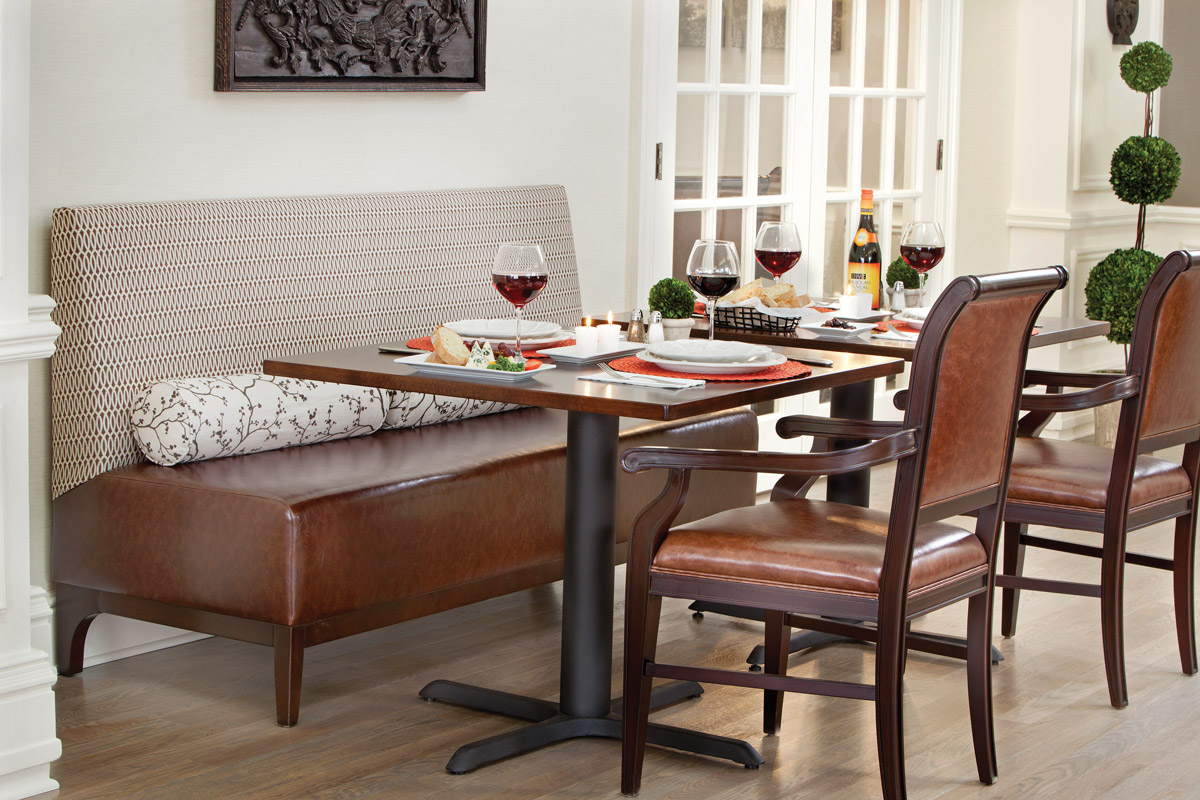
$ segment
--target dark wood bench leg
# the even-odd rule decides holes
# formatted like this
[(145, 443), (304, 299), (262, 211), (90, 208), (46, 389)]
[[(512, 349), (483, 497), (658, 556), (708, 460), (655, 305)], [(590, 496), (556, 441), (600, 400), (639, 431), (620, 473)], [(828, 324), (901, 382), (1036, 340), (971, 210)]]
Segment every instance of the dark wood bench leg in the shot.
[(298, 720), (304, 652), (304, 628), (276, 625), (274, 631), (275, 679), (277, 721), (280, 726), (289, 727), (294, 726)]
[(60, 675), (69, 676), (77, 674), (83, 669), (84, 649), (87, 632), (93, 620), (100, 612), (98, 591), (60, 583), (56, 585), (55, 600), (55, 638), (57, 669)]

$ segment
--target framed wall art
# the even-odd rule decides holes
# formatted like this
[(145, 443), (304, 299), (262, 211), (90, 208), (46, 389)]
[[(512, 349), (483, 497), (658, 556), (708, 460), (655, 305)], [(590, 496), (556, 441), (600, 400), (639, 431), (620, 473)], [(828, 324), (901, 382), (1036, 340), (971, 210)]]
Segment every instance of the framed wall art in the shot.
[(486, 0), (216, 0), (215, 90), (220, 91), (478, 91), (484, 89)]

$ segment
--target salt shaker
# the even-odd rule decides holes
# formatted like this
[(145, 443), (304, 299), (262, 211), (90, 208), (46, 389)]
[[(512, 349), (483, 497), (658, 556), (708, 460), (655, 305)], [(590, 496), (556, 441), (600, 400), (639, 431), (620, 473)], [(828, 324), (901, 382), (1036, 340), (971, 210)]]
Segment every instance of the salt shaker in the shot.
[(645, 338), (646, 343), (651, 344), (661, 342), (665, 339), (662, 322), (662, 316), (660, 311), (652, 311), (650, 321)]
[(627, 342), (634, 343), (641, 343), (645, 341), (645, 327), (643, 323), (643, 317), (640, 309), (634, 309), (631, 314), (630, 321), (628, 325), (626, 337)]
[(904, 293), (905, 287), (903, 281), (897, 281), (892, 290), (891, 307), (891, 311), (898, 313), (905, 309)]

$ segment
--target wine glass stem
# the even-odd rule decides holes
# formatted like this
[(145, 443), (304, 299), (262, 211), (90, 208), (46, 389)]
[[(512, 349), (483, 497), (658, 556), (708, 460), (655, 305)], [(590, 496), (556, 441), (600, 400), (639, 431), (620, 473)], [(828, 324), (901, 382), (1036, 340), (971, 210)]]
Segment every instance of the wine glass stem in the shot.
[(517, 305), (516, 307), (516, 327), (515, 334), (517, 359), (520, 360), (523, 358), (523, 352), (521, 342), (520, 328), (522, 319), (522, 306)]
[(919, 273), (919, 306), (923, 308), (925, 307), (925, 293), (926, 273)]
[(708, 338), (713, 341), (715, 337), (715, 312), (716, 298), (709, 297), (707, 300), (707, 307), (709, 318), (709, 333)]

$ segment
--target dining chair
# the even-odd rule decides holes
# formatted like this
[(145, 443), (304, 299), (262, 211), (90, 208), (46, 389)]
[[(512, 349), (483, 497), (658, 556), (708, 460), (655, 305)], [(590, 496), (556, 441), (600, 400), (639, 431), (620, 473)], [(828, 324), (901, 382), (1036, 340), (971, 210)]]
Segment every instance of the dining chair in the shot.
[[(1067, 284), (1066, 270), (1054, 267), (983, 277), (959, 277), (950, 284), (930, 312), (914, 354), (907, 407), (902, 422), (876, 422), (790, 416), (780, 424), (782, 430), (870, 440), (866, 444), (842, 450), (798, 454), (642, 447), (624, 451), (621, 466), (631, 472), (655, 467), (669, 470), (664, 491), (637, 517), (630, 542), (626, 586), (622, 792), (633, 796), (640, 787), (652, 678), (670, 678), (764, 689), (764, 733), (779, 731), (785, 690), (874, 701), (883, 795), (890, 800), (905, 797), (901, 698), (906, 629), (912, 619), (957, 601), (968, 599), (968, 678), (970, 715), (979, 779), (989, 785), (996, 777), (990, 683), (991, 568), (998, 536), (1028, 340), (1035, 318), (1053, 291)], [(771, 502), (726, 511), (692, 523), (671, 527), (686, 494), (692, 469), (782, 473), (798, 480), (865, 469), (895, 460), (896, 474), (890, 512), (775, 493)], [(766, 662), (763, 674), (656, 662), (657, 635), (662, 597), (700, 599), (762, 609), (766, 620)], [(874, 684), (786, 676), (790, 623), (821, 615), (865, 620), (875, 625), (876, 657)], [(974, 531), (945, 520), (950, 517), (979, 509)]]
[[(1197, 492), (1200, 481), (1200, 287), (1199, 252), (1176, 251), (1168, 256), (1152, 275), (1139, 304), (1124, 376), (1027, 372), (1026, 384), (1048, 386), (1053, 394), (1024, 396), (1021, 408), (1030, 411), (1019, 423), (1005, 509), (1001, 568), (995, 583), (1002, 588), (1001, 634), (1014, 636), (1021, 589), (1099, 597), (1104, 659), (1111, 705), (1121, 709), (1128, 704), (1123, 638), (1123, 583), (1126, 563), (1173, 572), (1175, 623), (1183, 673), (1197, 674), (1193, 589)], [(1116, 440), (1113, 448), (1037, 437), (1055, 412), (1078, 410), (1118, 400), (1121, 404)], [(1099, 584), (1028, 577), (1023, 575), (1024, 556), (1029, 546), (1100, 558)], [(1128, 534), (1172, 518), (1175, 522), (1173, 558), (1163, 558), (1126, 551)], [(1098, 545), (1069, 542), (1027, 532), (1030, 525), (1101, 533)], [(1182, 464), (1150, 455), (1158, 450), (1183, 444)], [(1085, 389), (1062, 395), (1062, 387)]]

